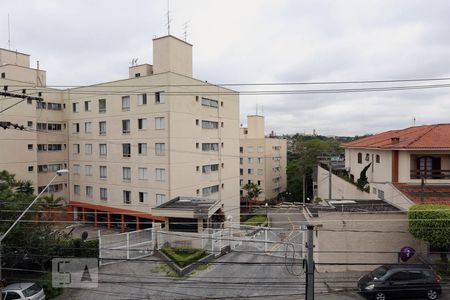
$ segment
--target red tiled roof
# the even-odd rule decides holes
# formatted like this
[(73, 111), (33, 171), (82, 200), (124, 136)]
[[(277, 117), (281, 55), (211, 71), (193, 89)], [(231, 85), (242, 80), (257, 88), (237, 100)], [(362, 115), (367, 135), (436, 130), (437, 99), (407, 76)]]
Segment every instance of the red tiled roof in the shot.
[(388, 131), (359, 139), (351, 142), (345, 143), (341, 146), (345, 148), (369, 148), (392, 149), (422, 149), (426, 148), (439, 149), (450, 149), (450, 124), (436, 124), (434, 125), (426, 125), (410, 127), (405, 129)]
[[(424, 190), (424, 204), (450, 205), (450, 185), (425, 185)], [(421, 204), (421, 196), (422, 190), (420, 184), (412, 184), (398, 183), (394, 183), (394, 186), (412, 201), (417, 204)]]

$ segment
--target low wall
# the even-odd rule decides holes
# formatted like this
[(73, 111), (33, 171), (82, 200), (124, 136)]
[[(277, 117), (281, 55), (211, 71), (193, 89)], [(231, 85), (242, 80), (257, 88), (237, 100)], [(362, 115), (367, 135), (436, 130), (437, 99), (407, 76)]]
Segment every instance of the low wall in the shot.
[(183, 268), (181, 268), (173, 261), (166, 255), (161, 251), (154, 251), (154, 255), (158, 257), (163, 260), (164, 264), (165, 263), (176, 272), (178, 276), (182, 277), (190, 273), (196, 269), (199, 264), (202, 264), (211, 262), (214, 258), (214, 254), (208, 254), (208, 255), (193, 263)]
[[(376, 195), (374, 195), (358, 190), (356, 186), (350, 183), (336, 175), (332, 174), (332, 199), (360, 199), (365, 200), (372, 199), (376, 199)], [(318, 176), (317, 180), (318, 188), (317, 186), (318, 197), (324, 199), (328, 199), (329, 195), (329, 171), (319, 166), (316, 168), (318, 169), (317, 176)]]
[(316, 266), (318, 271), (325, 272), (368, 271), (373, 269), (378, 265), (398, 262), (398, 253), (403, 246), (412, 246), (416, 251), (415, 258), (425, 254), (427, 250), (425, 243), (414, 239), (408, 230), (408, 222), (406, 213), (400, 212), (372, 213), (320, 212), (318, 217), (309, 219), (310, 223), (316, 224), (314, 237)]

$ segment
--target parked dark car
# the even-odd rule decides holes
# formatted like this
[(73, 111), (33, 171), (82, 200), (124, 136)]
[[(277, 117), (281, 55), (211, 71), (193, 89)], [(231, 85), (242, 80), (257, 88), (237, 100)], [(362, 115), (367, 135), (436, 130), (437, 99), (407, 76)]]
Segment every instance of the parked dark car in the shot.
[(438, 299), (441, 292), (440, 278), (428, 265), (383, 265), (360, 278), (357, 285), (360, 292), (374, 299), (379, 300), (393, 299), (409, 297), (423, 297), (432, 300)]

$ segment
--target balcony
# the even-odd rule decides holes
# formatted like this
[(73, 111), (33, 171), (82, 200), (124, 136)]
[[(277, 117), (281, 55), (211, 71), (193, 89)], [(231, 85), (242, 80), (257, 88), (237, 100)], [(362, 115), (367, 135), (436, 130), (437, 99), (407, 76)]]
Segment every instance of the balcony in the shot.
[(436, 169), (426, 170), (422, 170), (412, 169), (414, 170), (410, 170), (410, 178), (413, 179), (421, 179), (422, 177), (425, 179), (450, 179), (450, 170)]

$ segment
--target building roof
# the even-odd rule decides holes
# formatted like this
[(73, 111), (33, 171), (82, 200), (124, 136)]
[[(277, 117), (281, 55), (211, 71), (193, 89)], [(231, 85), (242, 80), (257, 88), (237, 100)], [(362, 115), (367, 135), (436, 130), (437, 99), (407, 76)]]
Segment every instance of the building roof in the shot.
[(359, 213), (369, 213), (392, 212), (401, 212), (398, 208), (382, 200), (333, 200), (331, 201), (327, 201), (328, 205), (326, 206), (314, 206), (310, 205), (306, 207), (310, 213), (312, 217), (319, 217), (319, 212), (330, 213), (336, 212), (340, 213), (344, 212)]
[(346, 143), (342, 145), (345, 148), (368, 148), (391, 149), (450, 149), (450, 124), (435, 124), (433, 125), (428, 125), (416, 126), (398, 130), (393, 130), (377, 134)]
[[(450, 185), (429, 185), (425, 184), (424, 189), (424, 203), (427, 204), (446, 205), (450, 205)], [(422, 189), (420, 184), (394, 183), (395, 187), (403, 193), (407, 197), (412, 201), (417, 204), (421, 204), (421, 199)]]
[(210, 199), (190, 197), (177, 197), (156, 207), (158, 209), (178, 209), (189, 210), (204, 209), (208, 209), (213, 206), (221, 200), (215, 199)]

